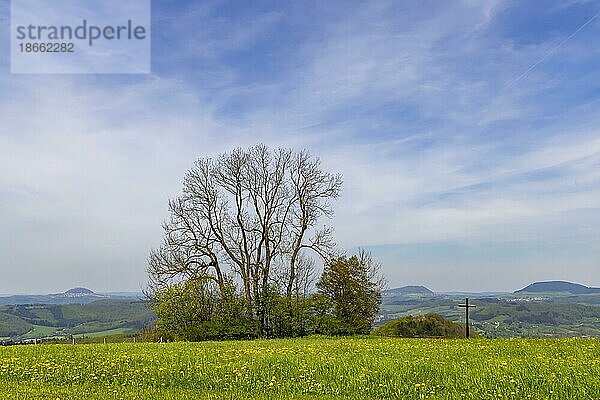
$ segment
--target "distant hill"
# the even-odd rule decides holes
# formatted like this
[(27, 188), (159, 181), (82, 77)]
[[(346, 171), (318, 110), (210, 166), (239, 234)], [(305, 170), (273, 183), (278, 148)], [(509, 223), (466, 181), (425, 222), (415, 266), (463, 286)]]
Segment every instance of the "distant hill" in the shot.
[(62, 293), (43, 295), (12, 295), (0, 297), (0, 305), (36, 304), (87, 304), (98, 300), (107, 299), (144, 299), (143, 295), (140, 293), (96, 293), (87, 288), (78, 287), (70, 289)]
[(587, 294), (600, 293), (600, 288), (594, 288), (579, 284), (563, 281), (547, 281), (545, 282), (535, 282), (522, 289), (515, 291), (515, 293), (559, 293), (582, 294)]
[(63, 295), (76, 295), (74, 296), (81, 295), (92, 295), (96, 294), (91, 290), (86, 288), (77, 287), (79, 288), (76, 288), (70, 289), (63, 293)]
[(434, 292), (424, 286), (416, 286), (407, 286), (386, 290), (383, 293), (388, 296), (411, 295), (418, 295), (433, 296)]
[(63, 293), (49, 295), (56, 298), (76, 298), (91, 297), (97, 299), (106, 298), (109, 296), (94, 293), (92, 290), (85, 288), (78, 287), (80, 288), (75, 288), (67, 290)]

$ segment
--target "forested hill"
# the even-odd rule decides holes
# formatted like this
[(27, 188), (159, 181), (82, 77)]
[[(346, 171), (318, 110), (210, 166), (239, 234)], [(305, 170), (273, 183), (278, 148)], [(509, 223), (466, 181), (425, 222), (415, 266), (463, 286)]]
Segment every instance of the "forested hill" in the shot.
[(389, 289), (383, 292), (384, 296), (408, 295), (418, 295), (433, 296), (434, 292), (424, 286), (405, 286), (397, 288)]
[(544, 282), (535, 282), (522, 289), (515, 291), (515, 293), (559, 293), (582, 294), (587, 294), (600, 293), (600, 288), (594, 288), (585, 286), (580, 284), (563, 281), (548, 281)]

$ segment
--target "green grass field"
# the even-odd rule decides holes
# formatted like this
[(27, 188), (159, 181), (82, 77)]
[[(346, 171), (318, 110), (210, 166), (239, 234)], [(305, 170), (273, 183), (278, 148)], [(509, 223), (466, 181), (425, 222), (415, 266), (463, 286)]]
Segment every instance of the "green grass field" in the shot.
[(32, 329), (27, 333), (21, 336), (26, 339), (33, 338), (38, 338), (40, 337), (53, 335), (57, 330), (59, 328), (37, 325), (32, 325)]
[(435, 339), (388, 339), (359, 337), (355, 338), (315, 338), (237, 342), (108, 344), (78, 345), (33, 345), (0, 348), (0, 398), (9, 399), (337, 399), (600, 399), (600, 341), (593, 339), (554, 339), (544, 340), (510, 339), (447, 340)]
[(117, 328), (115, 329), (107, 330), (103, 331), (83, 334), (77, 335), (73, 335), (76, 339), (87, 338), (96, 338), (109, 337), (114, 335), (131, 334), (135, 333), (135, 331), (129, 328)]

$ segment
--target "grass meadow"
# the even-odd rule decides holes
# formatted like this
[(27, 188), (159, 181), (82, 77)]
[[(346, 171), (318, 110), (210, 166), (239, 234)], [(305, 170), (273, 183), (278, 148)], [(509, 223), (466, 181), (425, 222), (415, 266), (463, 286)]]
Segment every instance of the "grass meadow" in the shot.
[(302, 339), (188, 343), (141, 343), (66, 345), (37, 345), (0, 347), (0, 399), (302, 399), (600, 399), (600, 341), (593, 339), (487, 339), (466, 340), (373, 338), (369, 337), (338, 338), (311, 337)]

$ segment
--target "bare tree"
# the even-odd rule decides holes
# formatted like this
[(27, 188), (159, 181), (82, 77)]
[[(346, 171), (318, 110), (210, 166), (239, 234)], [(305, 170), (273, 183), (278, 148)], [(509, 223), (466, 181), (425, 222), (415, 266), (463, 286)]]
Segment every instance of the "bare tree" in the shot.
[(311, 156), (307, 151), (295, 152), (284, 149), (270, 150), (262, 144), (246, 150), (238, 149), (221, 155), (215, 159), (199, 159), (185, 177), (182, 194), (169, 202), (170, 219), (163, 224), (164, 238), (161, 246), (151, 252), (148, 269), (151, 291), (177, 281), (201, 278), (212, 279), (222, 290), (226, 275), (232, 273), (239, 278), (248, 314), (254, 317), (260, 326), (264, 325), (265, 311), (260, 299), (272, 283), (276, 268), (283, 269), (284, 281), (275, 282), (291, 304), (293, 293), (305, 285), (308, 275), (302, 253), (309, 249), (323, 258), (333, 249), (332, 228), (317, 226), (322, 219), (333, 215), (330, 201), (340, 196), (342, 176), (323, 171), (319, 159)]

